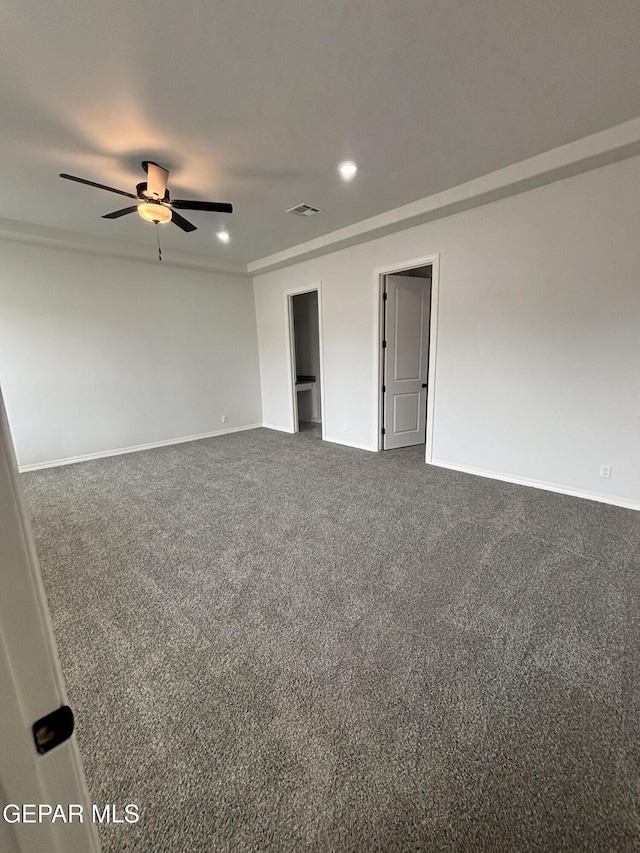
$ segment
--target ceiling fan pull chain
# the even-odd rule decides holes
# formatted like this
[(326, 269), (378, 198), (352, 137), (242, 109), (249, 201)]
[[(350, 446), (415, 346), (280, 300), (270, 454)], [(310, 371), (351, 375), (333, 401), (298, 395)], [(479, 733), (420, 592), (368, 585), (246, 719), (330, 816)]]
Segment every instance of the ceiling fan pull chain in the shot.
[(156, 222), (157, 242), (158, 248), (159, 260), (161, 263), (162, 259), (161, 247), (160, 243), (159, 228), (158, 222)]

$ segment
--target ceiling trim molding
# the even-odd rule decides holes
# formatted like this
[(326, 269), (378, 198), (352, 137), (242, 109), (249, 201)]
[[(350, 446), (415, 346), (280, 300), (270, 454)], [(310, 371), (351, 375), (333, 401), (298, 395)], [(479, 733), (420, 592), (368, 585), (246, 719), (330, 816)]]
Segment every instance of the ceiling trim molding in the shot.
[[(0, 218), (0, 239), (55, 248), (89, 254), (108, 256), (128, 260), (157, 264), (155, 244), (147, 246), (108, 239), (8, 219)], [(219, 272), (248, 277), (246, 264), (175, 252), (171, 251), (170, 256), (163, 258), (162, 266), (195, 270), (205, 272)]]
[[(245, 277), (258, 275), (391, 234), (438, 219), (478, 207), (607, 165), (640, 155), (640, 117), (562, 146), (447, 190), (385, 212), (276, 253), (248, 263), (229, 261), (197, 255), (173, 252), (162, 261), (163, 266), (209, 272), (219, 272)], [(82, 234), (8, 219), (0, 218), (0, 239), (157, 264), (154, 247)]]
[(282, 251), (249, 263), (246, 270), (253, 275), (264, 273), (364, 242), (483, 205), (632, 157), (640, 155), (640, 117), (554, 149), (447, 190), (394, 209)]

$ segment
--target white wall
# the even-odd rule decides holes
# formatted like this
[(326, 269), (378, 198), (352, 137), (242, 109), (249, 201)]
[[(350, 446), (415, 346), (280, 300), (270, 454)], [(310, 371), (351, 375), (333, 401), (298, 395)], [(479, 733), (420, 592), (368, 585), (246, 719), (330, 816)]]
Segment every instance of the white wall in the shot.
[(261, 422), (260, 386), (253, 293), (250, 279), (225, 273), (208, 273), (162, 265), (0, 240), (0, 378), (18, 457), (22, 466), (153, 443)]
[[(535, 482), (640, 508), (640, 158), (633, 158), (469, 211), (254, 277), (264, 422), (286, 430), (289, 421), (284, 290), (322, 280), (324, 341), (325, 427), (327, 439), (372, 449), (377, 448), (376, 315), (375, 268), (440, 252), (440, 296), (435, 393), (434, 462)], [(614, 466), (610, 481), (598, 477), (602, 462)]]

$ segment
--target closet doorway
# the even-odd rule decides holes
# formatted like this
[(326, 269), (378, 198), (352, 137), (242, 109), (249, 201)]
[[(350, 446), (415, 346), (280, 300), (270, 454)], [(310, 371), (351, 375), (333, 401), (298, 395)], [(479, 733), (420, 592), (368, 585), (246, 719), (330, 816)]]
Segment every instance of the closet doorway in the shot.
[(288, 294), (288, 304), (290, 339), (292, 389), (293, 431), (307, 434), (311, 437), (323, 438), (323, 399), (322, 388), (321, 317), (319, 288)]

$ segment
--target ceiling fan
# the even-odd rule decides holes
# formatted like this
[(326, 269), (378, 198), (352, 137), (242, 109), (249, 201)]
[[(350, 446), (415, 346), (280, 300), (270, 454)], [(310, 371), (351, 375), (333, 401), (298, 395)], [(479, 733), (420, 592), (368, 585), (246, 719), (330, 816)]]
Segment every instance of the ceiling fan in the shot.
[(180, 215), (176, 210), (188, 210), (233, 213), (232, 204), (191, 200), (171, 200), (167, 185), (169, 171), (151, 161), (143, 161), (142, 166), (147, 174), (147, 182), (137, 183), (135, 194), (67, 174), (61, 173), (60, 177), (139, 200), (135, 205), (106, 214), (102, 218), (115, 219), (137, 211), (140, 216), (147, 221), (157, 224), (171, 221), (184, 231), (189, 232), (196, 230), (196, 226)]

